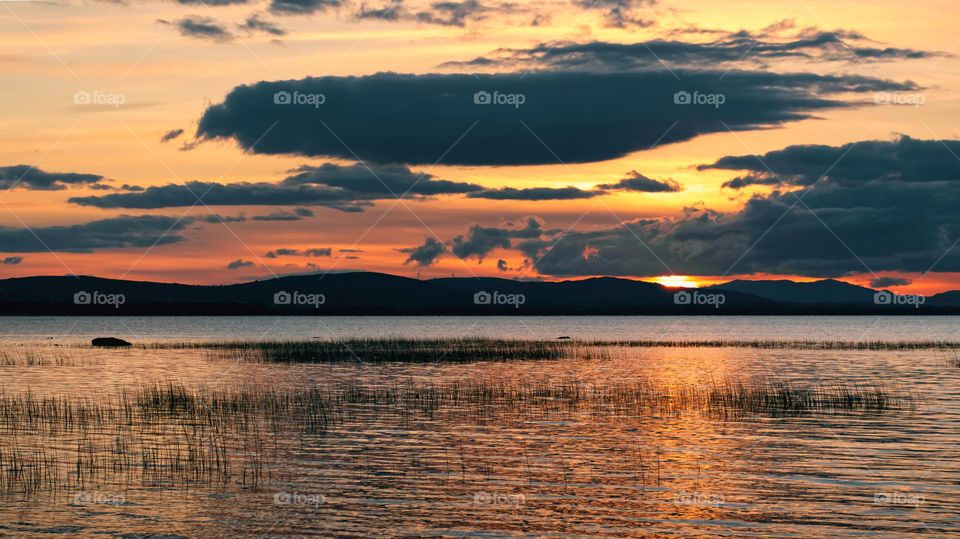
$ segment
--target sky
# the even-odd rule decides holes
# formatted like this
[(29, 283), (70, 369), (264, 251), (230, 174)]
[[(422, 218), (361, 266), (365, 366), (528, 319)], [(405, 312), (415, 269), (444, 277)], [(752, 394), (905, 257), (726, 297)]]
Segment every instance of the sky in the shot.
[(116, 278), (194, 283), (230, 283), (296, 273), (365, 270), (426, 278), (483, 276), (553, 280), (607, 275), (688, 285), (705, 285), (739, 278), (813, 280), (830, 277), (908, 294), (960, 290), (960, 136), (957, 129), (960, 39), (952, 22), (956, 7), (944, 0), (854, 2), (809, 0), (709, 2), (696, 0), (418, 1), (410, 0), (0, 1), (0, 277), (79, 274)]

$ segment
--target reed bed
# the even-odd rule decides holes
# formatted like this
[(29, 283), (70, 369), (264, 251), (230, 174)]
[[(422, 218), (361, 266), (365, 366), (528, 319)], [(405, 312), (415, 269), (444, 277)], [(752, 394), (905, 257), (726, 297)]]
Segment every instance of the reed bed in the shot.
[(103, 363), (102, 358), (92, 358), (77, 354), (73, 351), (68, 351), (64, 349), (48, 348), (25, 349), (8, 348), (0, 350), (0, 367), (18, 367), (83, 366), (98, 365)]
[(0, 494), (32, 494), (40, 491), (82, 487), (108, 481), (175, 487), (194, 484), (236, 484), (257, 490), (270, 481), (283, 455), (296, 452), (304, 436), (327, 436), (348, 421), (383, 421), (387, 418), (486, 422), (497, 417), (538, 418), (547, 416), (568, 419), (577, 414), (654, 420), (668, 414), (698, 413), (710, 419), (731, 420), (752, 416), (789, 416), (827, 414), (879, 414), (913, 407), (914, 398), (894, 387), (871, 384), (808, 384), (776, 379), (731, 379), (697, 385), (663, 386), (646, 379), (588, 384), (577, 380), (522, 380), (486, 379), (434, 382), (408, 381), (385, 385), (351, 382), (331, 382), (319, 387), (300, 388), (248, 385), (221, 388), (189, 387), (174, 381), (154, 382), (98, 398), (20, 393), (0, 393)]
[(626, 357), (630, 349), (663, 347), (672, 348), (743, 348), (797, 350), (849, 350), (882, 351), (905, 350), (960, 350), (960, 341), (852, 341), (770, 340), (625, 340), (618, 341), (536, 340), (473, 338), (451, 339), (361, 338), (359, 339), (298, 341), (245, 341), (158, 343), (143, 346), (156, 349), (199, 349), (208, 351), (211, 358), (249, 362), (276, 363), (327, 363), (350, 362), (385, 363), (464, 363), (484, 361), (518, 361), (580, 359), (615, 359)]

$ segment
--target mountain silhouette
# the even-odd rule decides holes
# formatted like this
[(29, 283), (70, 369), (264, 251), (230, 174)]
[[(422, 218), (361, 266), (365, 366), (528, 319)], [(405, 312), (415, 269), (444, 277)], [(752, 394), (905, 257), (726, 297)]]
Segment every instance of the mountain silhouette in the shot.
[(960, 314), (960, 291), (946, 292), (926, 299), (920, 309), (910, 305), (875, 305), (874, 290), (835, 280), (799, 283), (785, 280), (752, 281), (738, 280), (697, 290), (668, 288), (655, 283), (608, 277), (553, 282), (521, 281), (497, 278), (441, 278), (421, 280), (369, 271), (288, 276), (229, 285), (191, 285), (107, 279), (88, 276), (25, 277), (0, 280), (0, 314), (13, 315), (446, 315), (612, 315), (635, 314), (652, 315), (797, 314)]

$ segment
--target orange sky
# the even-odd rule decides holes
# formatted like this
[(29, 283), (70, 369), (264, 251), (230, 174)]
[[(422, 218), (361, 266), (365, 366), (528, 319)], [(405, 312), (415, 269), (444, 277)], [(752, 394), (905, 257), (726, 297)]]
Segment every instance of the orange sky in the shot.
[[(656, 23), (646, 28), (605, 28), (601, 14), (577, 9), (562, 1), (542, 3), (551, 20), (539, 26), (516, 23), (518, 18), (497, 13), (463, 27), (353, 19), (346, 10), (293, 18), (266, 14), (264, 6), (240, 5), (213, 8), (160, 1), (130, 2), (0, 3), (0, 134), (0, 166), (27, 164), (46, 171), (67, 171), (103, 175), (115, 185), (153, 186), (190, 181), (251, 182), (278, 181), (295, 167), (336, 160), (245, 153), (232, 141), (209, 141), (190, 151), (180, 151), (207, 105), (221, 101), (234, 86), (261, 81), (332, 75), (363, 75), (384, 71), (420, 74), (435, 72), (444, 61), (471, 59), (502, 47), (528, 47), (537, 42), (598, 40), (625, 43), (666, 37), (680, 27), (757, 30), (787, 18), (798, 26), (856, 30), (885, 46), (952, 52), (958, 44), (952, 8), (940, 0), (920, 0), (911, 4), (835, 2), (662, 0), (645, 14)], [(776, 129), (712, 134), (603, 162), (506, 167), (412, 166), (415, 171), (491, 187), (577, 187), (584, 189), (619, 180), (631, 169), (653, 178), (677, 180), (685, 189), (675, 193), (617, 193), (586, 200), (529, 202), (481, 200), (452, 196), (394, 204), (385, 200), (359, 214), (314, 206), (314, 217), (292, 222), (248, 222), (191, 225), (181, 232), (186, 241), (149, 248), (102, 249), (92, 253), (0, 252), (0, 256), (22, 256), (20, 264), (0, 265), (0, 277), (69, 273), (194, 283), (228, 282), (303, 271), (362, 269), (408, 275), (538, 277), (517, 251), (497, 249), (481, 260), (446, 257), (427, 269), (403, 264), (406, 255), (397, 251), (434, 236), (446, 241), (476, 223), (492, 227), (537, 215), (549, 228), (587, 230), (613, 226), (626, 220), (680, 216), (683, 208), (700, 203), (720, 212), (736, 212), (747, 200), (719, 187), (738, 173), (694, 168), (726, 155), (759, 154), (797, 144), (841, 145), (855, 140), (890, 139), (901, 132), (919, 138), (957, 138), (956, 117), (960, 58), (944, 57), (843, 67), (844, 71), (886, 79), (912, 80), (926, 87), (923, 107), (866, 107), (817, 113), (820, 118), (790, 123)], [(153, 210), (106, 210), (69, 204), (69, 197), (104, 194), (81, 186), (60, 191), (0, 190), (0, 226), (19, 228), (77, 224), (122, 215), (206, 216), (210, 214), (255, 216), (291, 208), (269, 207), (168, 208)], [(288, 33), (280, 38), (259, 33), (225, 42), (189, 38), (163, 22), (192, 14), (212, 17), (231, 29), (254, 11), (282, 25)], [(903, 292), (928, 293), (960, 288), (956, 273), (902, 274), (913, 282)], [(79, 91), (124, 95), (125, 103), (119, 107), (76, 107), (72, 97)], [(277, 248), (307, 249), (331, 248), (334, 256), (265, 258), (266, 253)], [(692, 282), (707, 284), (744, 276), (690, 276)], [(181, 139), (161, 144), (161, 135), (178, 127), (187, 130)], [(865, 271), (845, 279), (865, 286), (877, 276)], [(786, 63), (783, 67), (818, 72), (828, 67)], [(233, 260), (251, 261), (254, 265), (231, 271), (224, 269)], [(748, 278), (788, 278), (797, 276), (755, 275)], [(497, 270), (497, 260), (505, 260), (510, 270)]]

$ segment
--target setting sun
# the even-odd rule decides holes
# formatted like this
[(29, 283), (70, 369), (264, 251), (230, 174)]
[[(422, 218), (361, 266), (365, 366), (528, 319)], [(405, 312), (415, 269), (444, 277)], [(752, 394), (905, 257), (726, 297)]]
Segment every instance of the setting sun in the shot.
[(697, 288), (701, 285), (689, 276), (673, 275), (661, 276), (654, 279), (653, 281), (664, 286), (674, 288)]

